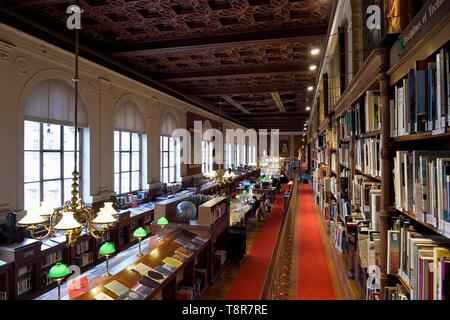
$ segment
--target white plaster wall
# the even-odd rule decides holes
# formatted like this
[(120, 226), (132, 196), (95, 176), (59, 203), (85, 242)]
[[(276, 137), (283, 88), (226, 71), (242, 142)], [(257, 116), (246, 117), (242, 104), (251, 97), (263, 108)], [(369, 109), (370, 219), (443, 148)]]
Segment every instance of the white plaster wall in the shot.
[[(84, 186), (83, 198), (88, 202), (102, 201), (109, 198), (114, 189), (113, 166), (113, 118), (115, 110), (124, 101), (131, 100), (137, 104), (144, 115), (147, 132), (146, 138), (147, 158), (143, 169), (145, 177), (143, 187), (156, 188), (160, 183), (160, 157), (159, 142), (161, 113), (167, 110), (171, 111), (181, 128), (186, 128), (186, 113), (190, 111), (220, 122), (230, 127), (238, 128), (242, 127), (196, 107), (85, 59), (80, 58), (80, 96), (87, 107), (89, 126), (87, 133), (89, 140), (88, 150), (83, 153), (84, 174), (89, 174), (88, 185)], [(23, 135), (24, 105), (31, 90), (38, 83), (51, 77), (63, 79), (71, 84), (74, 71), (74, 55), (4, 24), (0, 24), (0, 144), (1, 148), (0, 175), (0, 213), (11, 210), (20, 212), (23, 208)], [(181, 174), (186, 173), (183, 167)]]

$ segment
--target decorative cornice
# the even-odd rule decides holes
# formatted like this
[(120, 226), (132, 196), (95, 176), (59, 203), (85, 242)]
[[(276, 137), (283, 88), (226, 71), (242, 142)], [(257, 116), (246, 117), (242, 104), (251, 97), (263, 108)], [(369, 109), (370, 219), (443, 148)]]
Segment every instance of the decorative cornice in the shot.
[(14, 45), (2, 40), (0, 40), (0, 61), (10, 62), (11, 58), (10, 57), (15, 47), (15, 45)]

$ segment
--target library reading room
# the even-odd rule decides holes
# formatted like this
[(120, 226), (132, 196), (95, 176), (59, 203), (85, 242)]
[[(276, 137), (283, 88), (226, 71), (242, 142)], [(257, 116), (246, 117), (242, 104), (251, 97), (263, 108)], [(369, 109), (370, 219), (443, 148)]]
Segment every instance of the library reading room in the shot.
[(145, 300), (156, 306), (169, 300), (172, 306), (188, 301), (184, 316), (204, 313), (266, 314), (269, 304), (230, 305), (222, 310), (205, 307), (221, 301), (293, 301), (366, 300), (450, 300), (450, 0), (0, 0), (0, 300), (0, 304), (34, 303), (71, 304), (60, 300)]

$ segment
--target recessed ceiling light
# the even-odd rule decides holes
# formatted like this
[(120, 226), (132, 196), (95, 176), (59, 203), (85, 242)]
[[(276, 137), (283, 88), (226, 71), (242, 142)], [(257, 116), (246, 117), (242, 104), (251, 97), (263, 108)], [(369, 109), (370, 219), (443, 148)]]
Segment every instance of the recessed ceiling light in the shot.
[(312, 71), (315, 71), (317, 69), (317, 65), (311, 65), (309, 69)]
[(314, 87), (312, 86), (310, 86), (306, 89), (309, 91), (313, 91)]
[(307, 108), (306, 106), (306, 111), (310, 111), (311, 109), (312, 108), (308, 106)]
[(320, 49), (318, 48), (313, 48), (312, 50), (311, 48), (310, 54), (314, 56), (319, 54), (320, 53)]

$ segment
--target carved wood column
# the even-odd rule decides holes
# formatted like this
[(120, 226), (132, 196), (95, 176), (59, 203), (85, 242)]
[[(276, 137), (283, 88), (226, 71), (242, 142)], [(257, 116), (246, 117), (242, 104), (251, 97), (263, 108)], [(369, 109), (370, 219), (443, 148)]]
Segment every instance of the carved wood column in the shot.
[(380, 87), (382, 108), (381, 106), (381, 161), (382, 165), (381, 184), (382, 191), (380, 220), (381, 244), (381, 263), (380, 267), (381, 271), (381, 295), (383, 298), (384, 288), (388, 283), (387, 266), (387, 243), (390, 211), (392, 200), (391, 178), (392, 174), (392, 158), (390, 144), (390, 108), (389, 85), (389, 78), (386, 73), (389, 66), (388, 52), (387, 50), (380, 53), (381, 68), (378, 77)]

